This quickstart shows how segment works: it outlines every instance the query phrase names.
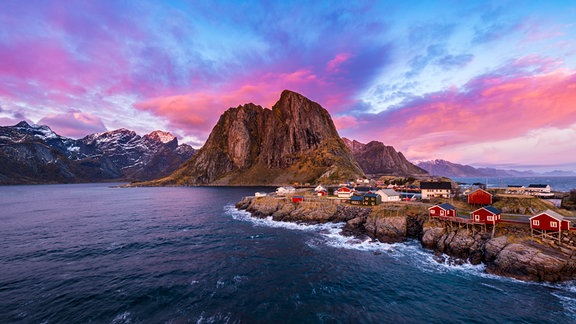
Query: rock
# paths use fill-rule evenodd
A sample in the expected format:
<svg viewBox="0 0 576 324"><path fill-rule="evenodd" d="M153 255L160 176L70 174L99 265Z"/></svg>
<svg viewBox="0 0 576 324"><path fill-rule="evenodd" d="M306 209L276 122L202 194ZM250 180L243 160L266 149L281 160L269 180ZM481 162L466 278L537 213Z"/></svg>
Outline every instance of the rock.
<svg viewBox="0 0 576 324"><path fill-rule="evenodd" d="M389 243L401 242L406 240L406 216L383 217L370 214L367 218L364 226L368 235L371 237L375 238L382 242Z"/></svg>
<svg viewBox="0 0 576 324"><path fill-rule="evenodd" d="M168 177L149 184L152 185L271 185L299 182L303 183L329 179L323 177L334 179L347 179L353 177L363 176L363 172L355 161L350 151L339 136L328 112L318 104L297 93L285 90L276 104L270 110L253 104L248 104L229 109L221 115L205 144L192 159Z"/></svg>

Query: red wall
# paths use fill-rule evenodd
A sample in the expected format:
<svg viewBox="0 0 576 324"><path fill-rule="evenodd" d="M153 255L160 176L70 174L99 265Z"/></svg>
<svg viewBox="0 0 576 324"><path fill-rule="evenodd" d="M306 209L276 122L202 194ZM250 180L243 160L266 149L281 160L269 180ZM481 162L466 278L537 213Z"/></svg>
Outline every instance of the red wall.
<svg viewBox="0 0 576 324"><path fill-rule="evenodd" d="M489 193L482 190L477 190L468 195L468 203L470 204L487 205L491 205L492 203L492 197Z"/></svg>
<svg viewBox="0 0 576 324"><path fill-rule="evenodd" d="M568 230L569 228L569 222L565 221L561 222L558 221L552 217L546 214L542 214L535 217L530 220L530 226L535 229L551 231L558 231L560 227L552 227L550 226L550 222L556 222L562 225L562 230ZM534 220L538 220L539 221L539 225L534 225Z"/></svg>
<svg viewBox="0 0 576 324"><path fill-rule="evenodd" d="M471 217L473 221L474 222L478 223L478 222L482 223L491 224L495 223L493 221L489 221L488 222L487 217L493 215L496 223L499 221L498 216L493 214L487 210L485 209L479 209L471 213ZM475 215L480 215L479 220L476 220Z"/></svg>
<svg viewBox="0 0 576 324"><path fill-rule="evenodd" d="M443 209L437 206L435 206L429 209L429 216L434 217L454 217L456 216L455 212L457 211L453 210L444 211L444 215L441 215L440 212ZM432 211L433 210L436 212L432 213Z"/></svg>

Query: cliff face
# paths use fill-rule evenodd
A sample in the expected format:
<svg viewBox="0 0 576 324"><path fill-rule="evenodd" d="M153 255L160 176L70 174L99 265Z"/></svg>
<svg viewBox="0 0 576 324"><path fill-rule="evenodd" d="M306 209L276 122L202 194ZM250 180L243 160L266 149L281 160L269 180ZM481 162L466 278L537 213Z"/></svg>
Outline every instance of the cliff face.
<svg viewBox="0 0 576 324"><path fill-rule="evenodd" d="M368 175L375 177L379 177L385 175L408 176L415 176L424 175L428 174L425 170L411 163L404 157L402 153L398 152L391 146L387 146L380 142L376 141L371 141L367 145L354 140L343 138L344 142L352 151L354 157L364 172Z"/></svg>
<svg viewBox="0 0 576 324"><path fill-rule="evenodd" d="M312 182L343 179L364 175L354 160L351 153L339 136L328 112L318 104L296 93L285 90L278 101L271 110L252 104L248 104L227 110L219 119L205 144L193 158L169 176L152 183L159 185L233 185L282 184L296 182Z"/></svg>

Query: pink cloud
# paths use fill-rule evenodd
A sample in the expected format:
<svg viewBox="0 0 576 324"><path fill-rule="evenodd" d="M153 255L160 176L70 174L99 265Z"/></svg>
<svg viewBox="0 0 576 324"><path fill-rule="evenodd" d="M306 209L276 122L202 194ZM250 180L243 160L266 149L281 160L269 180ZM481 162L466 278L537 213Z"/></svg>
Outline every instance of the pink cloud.
<svg viewBox="0 0 576 324"><path fill-rule="evenodd" d="M438 156L439 153L463 144L470 145L526 136L533 130L550 127L564 128L576 123L576 75L574 71L557 70L551 73L532 76L502 77L491 75L483 76L471 81L459 91L454 90L430 94L406 104L400 109L383 113L379 117L364 121L365 127L357 130L360 140L366 140L378 136L380 140L395 146L413 159Z"/></svg>
<svg viewBox="0 0 576 324"><path fill-rule="evenodd" d="M38 124L50 126L53 131L60 135L75 138L80 138L93 133L104 132L107 130L100 118L97 117L88 113L77 111L71 111L63 114L52 114L45 117L38 121Z"/></svg>
<svg viewBox="0 0 576 324"><path fill-rule="evenodd" d="M342 64L350 59L351 55L352 54L346 53L340 53L335 56L336 57L327 63L326 70L329 72L334 73L338 73Z"/></svg>

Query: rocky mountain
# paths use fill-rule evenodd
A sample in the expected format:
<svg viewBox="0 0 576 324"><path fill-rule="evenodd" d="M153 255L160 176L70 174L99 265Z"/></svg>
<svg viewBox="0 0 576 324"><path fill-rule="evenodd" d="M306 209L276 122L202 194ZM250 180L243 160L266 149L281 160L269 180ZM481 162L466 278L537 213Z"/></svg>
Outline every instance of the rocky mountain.
<svg viewBox="0 0 576 324"><path fill-rule="evenodd" d="M467 165L458 164L439 159L434 160L416 163L419 167L429 172L431 175L447 177L515 177L538 176L539 174L532 171L500 170L502 169L488 168L477 168Z"/></svg>
<svg viewBox="0 0 576 324"><path fill-rule="evenodd" d="M30 125L23 121L14 126L0 127L0 184L39 183L67 183L112 180L146 180L167 175L192 156L195 150L187 144L178 145L177 139L169 133L156 131L142 137L131 131L123 129L91 135L79 140L63 137L55 133L47 126Z"/></svg>
<svg viewBox="0 0 576 324"><path fill-rule="evenodd" d="M355 140L351 140L344 138L342 139L351 150L355 159L366 174L374 178L386 175L405 176L412 176L427 175L426 171L408 161L401 152L397 152L392 146L387 146L380 142L376 141L372 141L366 144L361 143Z"/></svg>
<svg viewBox="0 0 576 324"><path fill-rule="evenodd" d="M153 185L251 185L284 184L296 182L302 183L322 181L337 181L363 176L363 173L353 158L351 152L339 136L328 112L318 104L297 93L286 90L281 93L279 100L270 110L251 103L229 109L221 115L204 146L187 162L171 175L148 184Z"/></svg>

